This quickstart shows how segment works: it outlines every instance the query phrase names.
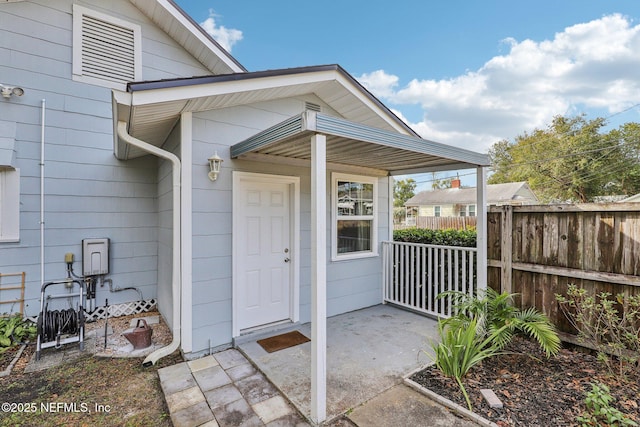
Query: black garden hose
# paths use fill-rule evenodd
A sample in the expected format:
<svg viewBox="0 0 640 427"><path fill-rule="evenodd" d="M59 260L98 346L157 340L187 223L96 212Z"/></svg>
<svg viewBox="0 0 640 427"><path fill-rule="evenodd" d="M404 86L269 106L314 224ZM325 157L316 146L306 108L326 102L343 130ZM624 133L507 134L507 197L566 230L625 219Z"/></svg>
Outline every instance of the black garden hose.
<svg viewBox="0 0 640 427"><path fill-rule="evenodd" d="M75 309L71 309L61 310L45 311L42 326L43 341L47 342L55 340L59 334L74 334L78 333L79 324L78 313Z"/></svg>

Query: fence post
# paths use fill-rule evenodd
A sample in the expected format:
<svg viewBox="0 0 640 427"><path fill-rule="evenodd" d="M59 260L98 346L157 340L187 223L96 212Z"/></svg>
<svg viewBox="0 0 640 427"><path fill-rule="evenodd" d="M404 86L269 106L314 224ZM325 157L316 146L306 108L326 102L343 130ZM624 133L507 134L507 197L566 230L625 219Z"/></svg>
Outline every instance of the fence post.
<svg viewBox="0 0 640 427"><path fill-rule="evenodd" d="M509 205L502 206L501 219L501 287L500 292L512 293L512 269L513 247L513 237L512 233L513 215L513 207Z"/></svg>
<svg viewBox="0 0 640 427"><path fill-rule="evenodd" d="M482 292L486 291L487 285L487 256L488 252L487 243L487 198L486 167L478 166L476 172L477 186L476 190L477 222L476 228L477 232L477 290Z"/></svg>

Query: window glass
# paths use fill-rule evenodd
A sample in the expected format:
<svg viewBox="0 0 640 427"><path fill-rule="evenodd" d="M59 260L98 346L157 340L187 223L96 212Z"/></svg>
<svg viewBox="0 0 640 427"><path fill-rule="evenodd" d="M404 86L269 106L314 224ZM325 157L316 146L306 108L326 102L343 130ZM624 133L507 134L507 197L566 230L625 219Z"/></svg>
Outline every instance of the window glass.
<svg viewBox="0 0 640 427"><path fill-rule="evenodd" d="M372 220L337 220L337 248L338 254L366 251L371 251L371 232Z"/></svg>
<svg viewBox="0 0 640 427"><path fill-rule="evenodd" d="M376 197L376 182L375 178L346 175L335 173L333 177L333 205L334 209L333 234L333 248L332 252L334 258L345 258L371 255L376 253L375 236L377 204Z"/></svg>
<svg viewBox="0 0 640 427"><path fill-rule="evenodd" d="M354 182L338 181L337 189L338 195L338 216L352 216L373 215L373 184L369 183Z"/></svg>

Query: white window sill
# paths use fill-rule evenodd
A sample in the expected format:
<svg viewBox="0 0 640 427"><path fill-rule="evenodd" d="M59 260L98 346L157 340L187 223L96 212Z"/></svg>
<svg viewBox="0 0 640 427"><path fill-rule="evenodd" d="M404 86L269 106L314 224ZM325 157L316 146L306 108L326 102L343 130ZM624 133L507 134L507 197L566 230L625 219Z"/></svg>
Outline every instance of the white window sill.
<svg viewBox="0 0 640 427"><path fill-rule="evenodd" d="M378 257L379 255L377 251L375 252L360 252L341 255L333 255L330 261L334 262L347 261L356 259L371 258Z"/></svg>

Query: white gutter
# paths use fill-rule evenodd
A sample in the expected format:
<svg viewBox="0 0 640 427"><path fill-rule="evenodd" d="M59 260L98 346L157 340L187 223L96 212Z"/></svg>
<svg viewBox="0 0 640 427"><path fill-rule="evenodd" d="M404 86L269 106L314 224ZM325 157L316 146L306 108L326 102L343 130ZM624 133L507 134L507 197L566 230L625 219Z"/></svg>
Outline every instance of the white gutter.
<svg viewBox="0 0 640 427"><path fill-rule="evenodd" d="M143 362L143 366L147 367L156 363L159 359L172 353L179 348L181 336L181 232L181 163L179 158L172 153L161 149L148 143L138 139L128 134L127 127L127 123L123 121L118 121L117 131L118 137L126 142L151 154L167 160L171 161L173 165L172 171L173 183L173 255L172 278L173 313L172 330L173 339L170 344L155 351L145 358Z"/></svg>

